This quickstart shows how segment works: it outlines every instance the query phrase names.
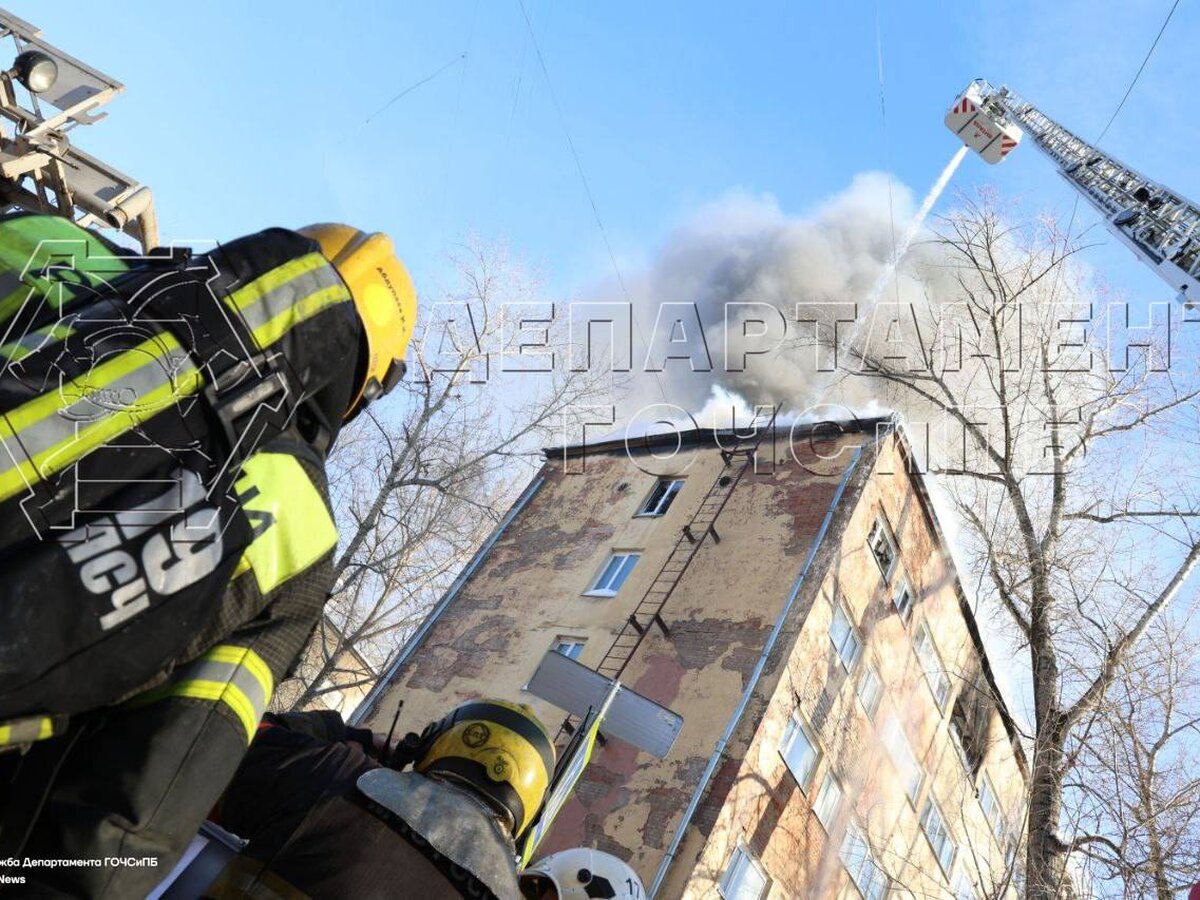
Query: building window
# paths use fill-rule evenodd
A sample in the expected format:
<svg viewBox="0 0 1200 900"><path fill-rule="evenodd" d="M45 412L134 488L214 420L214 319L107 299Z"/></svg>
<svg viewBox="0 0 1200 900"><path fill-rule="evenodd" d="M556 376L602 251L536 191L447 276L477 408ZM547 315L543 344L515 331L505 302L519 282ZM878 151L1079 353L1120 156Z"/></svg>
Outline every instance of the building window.
<svg viewBox="0 0 1200 900"><path fill-rule="evenodd" d="M888 721L883 731L883 741L905 787L906 795L915 806L923 782L924 774L899 721L893 716Z"/></svg>
<svg viewBox="0 0 1200 900"><path fill-rule="evenodd" d="M944 818L931 796L927 801L921 817L922 828L944 873L948 876L952 866L956 850L954 843L951 838Z"/></svg>
<svg viewBox="0 0 1200 900"><path fill-rule="evenodd" d="M887 889L887 877L875 861L865 837L857 826L849 824L838 854L855 886L865 900L883 900Z"/></svg>
<svg viewBox="0 0 1200 900"><path fill-rule="evenodd" d="M896 560L897 552L895 541L887 524L883 517L879 516L873 525L868 538L868 546L882 573L885 581L890 578Z"/></svg>
<svg viewBox="0 0 1200 900"><path fill-rule="evenodd" d="M922 669L935 698L936 703L939 709L944 708L950 689L949 679L944 669L927 627L923 624L919 629L914 639L914 647Z"/></svg>
<svg viewBox="0 0 1200 900"><path fill-rule="evenodd" d="M882 685L879 677L874 668L866 665L860 677L857 688L857 695L863 707L869 718L874 718L879 706L882 693Z"/></svg>
<svg viewBox="0 0 1200 900"><path fill-rule="evenodd" d="M829 629L829 636L840 659L844 668L848 670L852 668L861 650L861 641L841 603L834 600L832 617Z"/></svg>
<svg viewBox="0 0 1200 900"><path fill-rule="evenodd" d="M823 781L813 806L815 814L827 832L831 831L843 793L839 782L832 771L828 771Z"/></svg>
<svg viewBox="0 0 1200 900"><path fill-rule="evenodd" d="M668 510L684 484L684 480L676 479L659 479L640 509L637 515L655 517L664 515Z"/></svg>
<svg viewBox="0 0 1200 900"><path fill-rule="evenodd" d="M907 623L911 617L913 605L913 596L911 588L907 578L902 578L899 582L893 596L893 603L902 622Z"/></svg>
<svg viewBox="0 0 1200 900"><path fill-rule="evenodd" d="M577 660L581 654L585 644L585 639L565 638L559 638L553 645L552 650L573 660Z"/></svg>
<svg viewBox="0 0 1200 900"><path fill-rule="evenodd" d="M950 715L950 731L958 748L964 765L973 781L981 770L986 753L991 720L994 710L989 699L989 693L981 678L963 678L964 684L954 700Z"/></svg>
<svg viewBox="0 0 1200 900"><path fill-rule="evenodd" d="M592 586L586 593L592 596L612 597L616 594L640 558L640 553L631 553L623 552L612 554Z"/></svg>
<svg viewBox="0 0 1200 900"><path fill-rule="evenodd" d="M979 900L979 896L975 889L967 872L965 866L960 866L958 873L953 885L953 889L955 900Z"/></svg>
<svg viewBox="0 0 1200 900"><path fill-rule="evenodd" d="M769 884L769 877L759 861L743 845L739 844L733 854L719 884L719 894L728 900L759 900L766 895Z"/></svg>
<svg viewBox="0 0 1200 900"><path fill-rule="evenodd" d="M788 768L803 791L807 792L810 781L819 756L816 744L807 727L802 721L797 711L790 717L780 744L780 752Z"/></svg>
<svg viewBox="0 0 1200 900"><path fill-rule="evenodd" d="M1005 847L1006 835L1006 829L1000 803L997 795L989 777L985 774L982 779L979 791L979 801L985 816L997 841L1001 847Z"/></svg>

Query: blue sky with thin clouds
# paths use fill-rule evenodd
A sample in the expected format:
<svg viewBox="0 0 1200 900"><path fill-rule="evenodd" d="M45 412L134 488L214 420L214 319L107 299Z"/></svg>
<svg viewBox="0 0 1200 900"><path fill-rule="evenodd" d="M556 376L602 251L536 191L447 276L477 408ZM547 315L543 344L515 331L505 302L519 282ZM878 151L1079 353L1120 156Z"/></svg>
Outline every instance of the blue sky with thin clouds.
<svg viewBox="0 0 1200 900"><path fill-rule="evenodd" d="M9 9L42 27L46 37L128 85L103 124L77 133L77 142L155 188L162 229L168 238L228 238L265 226L337 218L391 231L422 284L437 279L448 246L471 233L505 239L544 268L553 290L566 295L610 276L613 268L564 132L569 131L620 267L636 269L675 223L730 190L772 194L786 212L802 213L846 186L859 171L887 170L921 196L956 147L940 118L957 91L976 75L1008 83L1087 138L1094 138L1116 106L1170 2L878 3L887 115L885 131L880 111L875 6L867 2L807 3L570 4L523 0L551 79L544 77L519 0L414 4L282 2L179 4L127 2L104 8L74 0L43 4L10 0ZM1106 149L1187 195L1200 196L1200 177L1191 159L1200 134L1183 72L1200 23L1200 5L1182 3L1146 71L1106 139ZM969 158L952 187L992 183L1033 211L1069 212L1073 195L1034 149L1026 147L999 168ZM1118 287L1140 296L1162 290L1125 250L1109 242L1088 257ZM390 98L452 64L373 118Z"/></svg>

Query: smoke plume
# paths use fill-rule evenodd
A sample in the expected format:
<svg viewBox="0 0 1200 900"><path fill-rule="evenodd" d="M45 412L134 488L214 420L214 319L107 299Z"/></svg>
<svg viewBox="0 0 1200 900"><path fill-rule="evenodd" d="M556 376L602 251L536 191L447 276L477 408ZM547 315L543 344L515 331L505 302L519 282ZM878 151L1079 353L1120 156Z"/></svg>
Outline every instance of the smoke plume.
<svg viewBox="0 0 1200 900"><path fill-rule="evenodd" d="M634 384L626 405L632 410L654 403L671 402L694 414L743 399L746 404L773 403L797 412L816 402L840 402L855 408L874 405L879 386L843 381L829 397L830 375L812 341L813 325L796 325L797 304L857 304L857 322L863 322L880 284L885 300L924 304L930 275L918 263L933 252L918 239L892 279L887 277L896 244L912 227L915 206L911 190L876 171L857 175L846 189L805 214L789 215L772 196L733 193L699 210L672 232L645 269L629 285L635 309ZM685 337L695 346L696 334L680 330L694 322L685 320L672 337L670 326L680 308L661 305L696 304L712 369L680 357L663 360L665 341L675 351ZM738 304L768 304L781 314L767 326L749 325L751 335L767 327L770 332L758 345L775 349L745 357L734 351L726 359L727 337L730 351L742 350L744 319L762 320L762 309ZM647 359L662 366L657 374L640 374ZM786 335L775 345L786 321Z"/></svg>

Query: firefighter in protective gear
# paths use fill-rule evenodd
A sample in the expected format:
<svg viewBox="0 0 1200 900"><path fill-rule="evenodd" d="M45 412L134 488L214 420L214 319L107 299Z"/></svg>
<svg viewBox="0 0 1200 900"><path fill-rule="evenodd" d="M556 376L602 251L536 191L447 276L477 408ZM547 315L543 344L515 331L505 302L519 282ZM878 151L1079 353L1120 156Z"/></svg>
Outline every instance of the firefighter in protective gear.
<svg viewBox="0 0 1200 900"><path fill-rule="evenodd" d="M325 458L344 421L395 384L414 323L416 292L385 237L325 224L298 232L274 227L198 255L180 250L137 258L62 217L23 215L0 220L0 491L0 562L8 576L0 601L0 751L0 812L0 857L81 858L142 857L156 865L45 868L28 873L38 887L91 896L141 896L149 890L182 852L243 757L277 682L287 674L318 621L332 582L331 557L338 539L326 489Z"/></svg>
<svg viewBox="0 0 1200 900"><path fill-rule="evenodd" d="M630 866L618 858L606 852L580 847L559 852L539 860L521 873L520 882L523 897L533 900L642 900L646 897L641 880Z"/></svg>
<svg viewBox="0 0 1200 900"><path fill-rule="evenodd" d="M515 843L537 816L554 767L554 747L543 725L527 707L498 700L475 700L464 704L419 734L409 734L396 750L379 749L370 732L349 728L332 711L268 716L215 813L221 826L249 841L244 852L227 866L205 895L216 898L321 896L453 898L519 898Z"/></svg>

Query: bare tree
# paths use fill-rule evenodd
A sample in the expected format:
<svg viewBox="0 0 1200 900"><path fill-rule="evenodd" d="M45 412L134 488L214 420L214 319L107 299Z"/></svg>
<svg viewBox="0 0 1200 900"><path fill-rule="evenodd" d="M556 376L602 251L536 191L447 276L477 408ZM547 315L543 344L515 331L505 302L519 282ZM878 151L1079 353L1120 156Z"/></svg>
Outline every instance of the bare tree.
<svg viewBox="0 0 1200 900"><path fill-rule="evenodd" d="M1016 642L1029 653L1032 687L1031 781L1025 843L1027 896L1046 899L1069 894L1068 860L1073 851L1094 843L1098 835L1065 833L1064 793L1074 759L1073 750L1149 628L1172 601L1200 558L1195 480L1177 461L1195 452L1197 388L1166 362L1169 344L1160 332L1140 350L1111 355L1103 340L1107 309L1073 258L1079 247L1050 220L1019 227L1010 225L993 203L964 200L962 210L941 221L936 237L918 253L918 301L869 309L870 324L838 341L842 379L866 378L914 423L933 422L937 452L930 462L962 523L971 567L984 574L984 589L1013 622Z"/></svg>
<svg viewBox="0 0 1200 900"><path fill-rule="evenodd" d="M1191 642L1182 626L1164 617L1151 626L1143 647L1125 661L1108 696L1097 707L1087 733L1073 742L1079 762L1069 787L1079 798L1077 815L1083 827L1103 837L1082 845L1097 879L1108 882L1114 896L1168 900L1200 879L1200 700L1200 676Z"/></svg>
<svg viewBox="0 0 1200 900"><path fill-rule="evenodd" d="M322 622L296 672L300 685L283 685L276 702L292 709L310 706L325 693L366 690L502 515L540 447L558 443L602 385L598 375L570 370L565 359L527 353L531 345L562 347L552 305L539 299L537 285L502 247L466 246L454 260L457 283L440 304L423 297L419 335L410 351L411 373L391 398L371 408L343 435L330 485L342 537L334 563L336 581Z"/></svg>

